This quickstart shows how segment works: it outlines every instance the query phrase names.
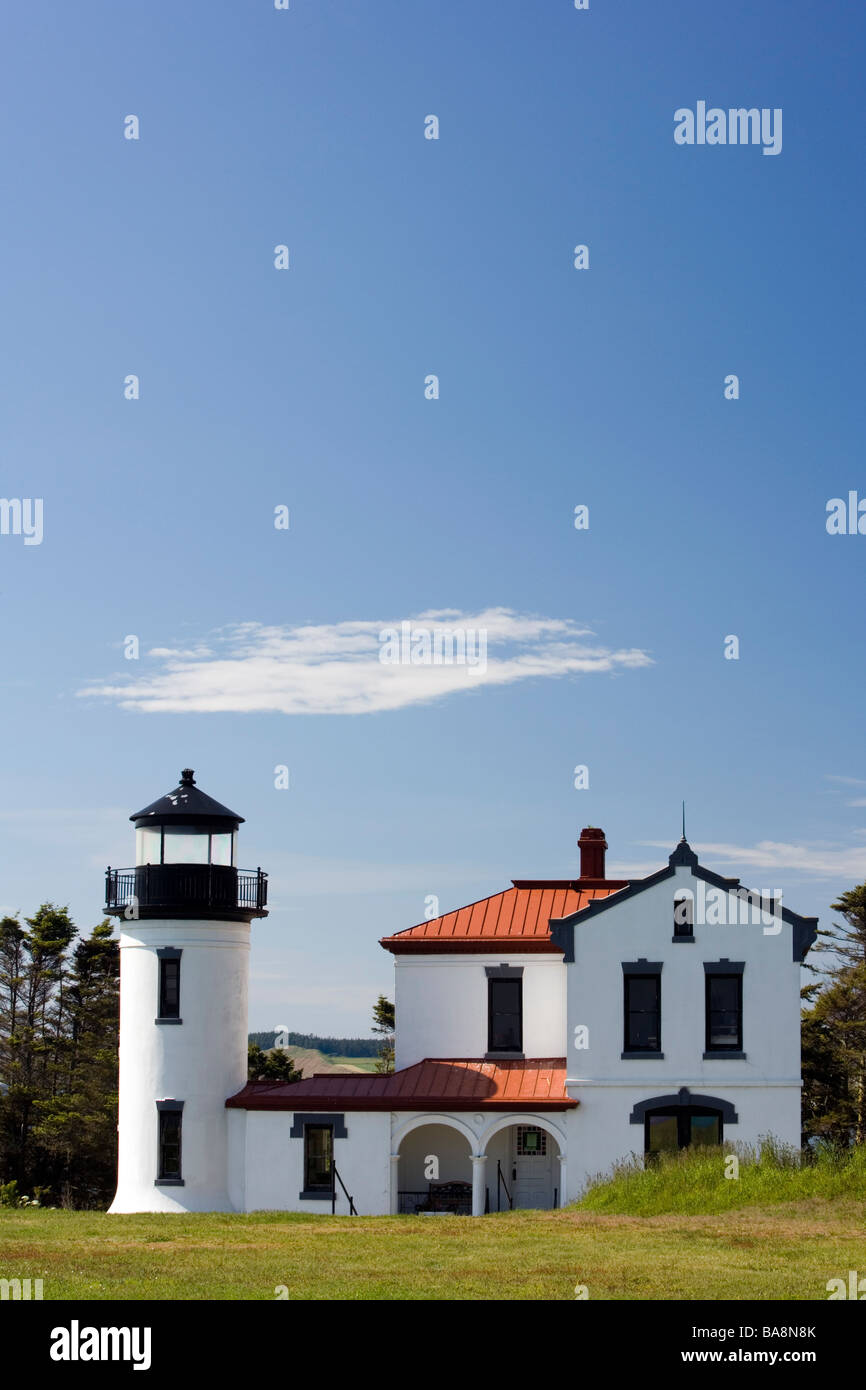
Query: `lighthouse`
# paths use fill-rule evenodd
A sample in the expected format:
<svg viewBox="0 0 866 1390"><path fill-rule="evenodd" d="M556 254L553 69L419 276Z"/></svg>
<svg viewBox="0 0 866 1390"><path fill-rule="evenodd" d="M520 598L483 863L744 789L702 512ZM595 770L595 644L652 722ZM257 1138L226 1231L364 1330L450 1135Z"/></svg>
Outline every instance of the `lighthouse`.
<svg viewBox="0 0 866 1390"><path fill-rule="evenodd" d="M118 1183L111 1213L232 1210L225 1100L244 1086L247 1076L248 982L251 919L266 916L267 876L260 869L245 871L238 869L237 834L243 819L196 786L193 769L183 769L179 786L131 816L137 838L134 868L106 870L106 912L120 919L120 998Z"/></svg>

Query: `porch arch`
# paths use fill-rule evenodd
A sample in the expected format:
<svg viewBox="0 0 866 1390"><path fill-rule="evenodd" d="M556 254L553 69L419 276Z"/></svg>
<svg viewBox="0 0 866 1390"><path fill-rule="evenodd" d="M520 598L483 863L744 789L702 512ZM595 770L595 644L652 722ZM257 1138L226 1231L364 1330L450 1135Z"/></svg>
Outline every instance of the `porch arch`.
<svg viewBox="0 0 866 1390"><path fill-rule="evenodd" d="M426 1112L403 1121L392 1133L391 1154L391 1214L423 1210L442 1210L442 1207L430 1208L430 1200L456 1201L457 1206L443 1209L461 1211L471 1189L473 1214L481 1214L478 1205L484 1195L481 1186L485 1161L478 1156L478 1137L467 1124L446 1113ZM428 1146L437 1159L435 1172L422 1174L422 1156ZM435 1191L437 1184L448 1195Z"/></svg>
<svg viewBox="0 0 866 1390"><path fill-rule="evenodd" d="M565 1159L566 1149L566 1139L563 1131L542 1115L529 1114L523 1115L511 1114L504 1115L499 1119L494 1121L483 1131L478 1144L478 1150L479 1154L485 1154L490 1140L498 1133L515 1125L534 1125L544 1130L556 1141L561 1157Z"/></svg>
<svg viewBox="0 0 866 1390"><path fill-rule="evenodd" d="M466 1139L470 1147L470 1153L474 1155L480 1152L476 1134L468 1125L451 1115L434 1112L428 1112L416 1116L397 1126L392 1132L392 1155L397 1156L403 1140L408 1134L421 1127L438 1124L454 1129Z"/></svg>

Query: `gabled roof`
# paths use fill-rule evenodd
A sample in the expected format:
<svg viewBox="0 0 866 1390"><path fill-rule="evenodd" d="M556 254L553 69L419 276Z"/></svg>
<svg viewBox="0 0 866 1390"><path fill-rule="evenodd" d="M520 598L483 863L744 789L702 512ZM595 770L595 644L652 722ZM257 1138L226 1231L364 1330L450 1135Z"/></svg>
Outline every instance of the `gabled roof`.
<svg viewBox="0 0 866 1390"><path fill-rule="evenodd" d="M721 876L701 866L695 853L683 837L669 857L668 866L643 879L630 881L626 887L613 898L604 898L563 916L561 920L551 922L551 938L563 952L566 964L574 961L574 931L576 926L587 921L612 906L638 894L675 875L676 867L688 867L695 877L728 893L737 890L758 907L765 901L760 893L741 887L739 878ZM803 917L782 906L777 915L792 926L793 960L802 962L817 937L817 917Z"/></svg>
<svg viewBox="0 0 866 1390"><path fill-rule="evenodd" d="M227 1108L291 1111L344 1111L491 1110L513 1111L564 1110L578 1105L565 1092L566 1058L505 1060L497 1062L478 1058L456 1059L428 1059L390 1075L321 1073L299 1083L271 1082L251 1082L226 1101Z"/></svg>
<svg viewBox="0 0 866 1390"><path fill-rule="evenodd" d="M383 939L379 943L394 954L471 952L490 953L509 951L559 954L563 948L551 940L549 922L581 911L589 905L627 887L628 880L592 880L587 883L573 880L513 880L511 888Z"/></svg>

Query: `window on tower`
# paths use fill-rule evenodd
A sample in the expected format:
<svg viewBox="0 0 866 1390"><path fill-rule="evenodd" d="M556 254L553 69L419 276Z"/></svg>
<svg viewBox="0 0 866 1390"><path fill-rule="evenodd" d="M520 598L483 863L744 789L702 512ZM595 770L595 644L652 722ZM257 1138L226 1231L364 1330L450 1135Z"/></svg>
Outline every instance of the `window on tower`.
<svg viewBox="0 0 866 1390"><path fill-rule="evenodd" d="M158 948L159 978L157 1016L156 1023L181 1023L180 1010L180 977L181 951L176 948Z"/></svg>
<svg viewBox="0 0 866 1390"><path fill-rule="evenodd" d="M158 1119L158 1172L156 1181L157 1185L183 1185L181 1155L182 1121L183 1101L157 1101Z"/></svg>

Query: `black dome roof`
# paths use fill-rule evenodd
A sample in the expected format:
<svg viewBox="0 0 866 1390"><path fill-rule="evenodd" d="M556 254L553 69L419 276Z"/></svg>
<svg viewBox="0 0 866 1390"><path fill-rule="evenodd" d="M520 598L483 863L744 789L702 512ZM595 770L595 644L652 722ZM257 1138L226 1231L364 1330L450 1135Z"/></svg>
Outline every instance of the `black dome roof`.
<svg viewBox="0 0 866 1390"><path fill-rule="evenodd" d="M236 826L243 822L244 818L204 793L195 783L193 769L186 768L182 771L181 780L178 786L143 809L130 816L130 820L135 822L153 820L160 823L167 820L174 820L191 824L208 822Z"/></svg>

